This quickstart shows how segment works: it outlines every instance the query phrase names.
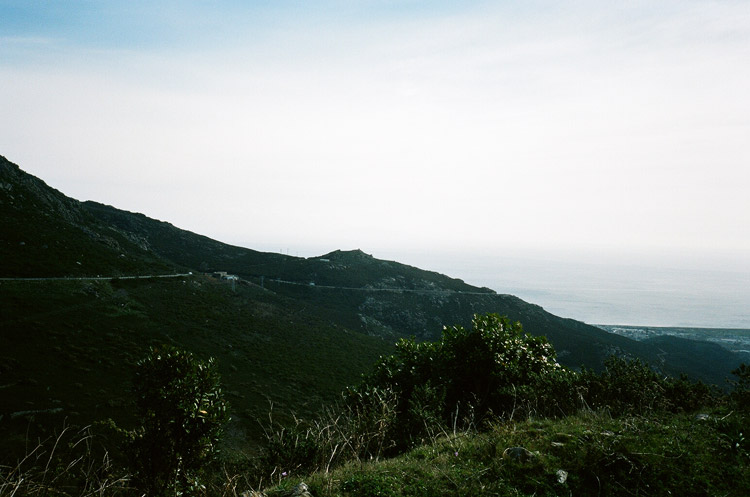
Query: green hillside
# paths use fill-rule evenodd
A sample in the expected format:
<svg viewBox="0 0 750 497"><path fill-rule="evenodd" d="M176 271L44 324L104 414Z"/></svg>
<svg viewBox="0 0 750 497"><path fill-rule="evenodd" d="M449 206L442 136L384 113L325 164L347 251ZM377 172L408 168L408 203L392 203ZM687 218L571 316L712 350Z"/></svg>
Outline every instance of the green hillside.
<svg viewBox="0 0 750 497"><path fill-rule="evenodd" d="M468 324L475 313L495 312L523 322L526 329L534 334L547 336L557 349L561 363L574 368L584 365L599 370L608 355L616 354L641 358L656 365L668 374L678 375L683 372L705 382L723 385L729 371L742 362L736 355L696 342L686 350L677 347L669 350L628 339L580 322L555 316L514 296L498 294L489 289L471 286L461 280L395 262L376 259L360 250L332 252L318 257L302 258L262 252L224 244L147 217L93 202L84 202L83 207L102 223L144 241L153 252L181 266L207 271L226 271L280 294L308 304L328 316L330 320L352 330L392 341L396 338L413 336L427 340L436 339L444 326L455 323ZM718 361L704 362L696 368L685 369L687 363L698 364L704 355L703 346Z"/></svg>
<svg viewBox="0 0 750 497"><path fill-rule="evenodd" d="M256 440L260 427L257 420L264 418L271 402L280 412L310 414L336 398L343 387L355 381L380 355L390 350L390 343L333 326L314 313L300 308L297 303L254 287L241 285L233 292L229 286L206 276L168 279L92 281L20 281L0 283L0 312L3 317L0 380L2 387L0 428L6 437L24 438L30 417L49 427L60 427L63 419L82 424L110 417L127 426L132 424L131 367L153 346L169 344L193 351L200 356L217 358L232 407L233 427L243 439Z"/></svg>
<svg viewBox="0 0 750 497"><path fill-rule="evenodd" d="M141 240L102 225L82 207L81 203L48 186L41 180L25 173L18 167L0 155L0 277L40 277L155 274L174 272L174 265L146 249Z"/></svg>
<svg viewBox="0 0 750 497"><path fill-rule="evenodd" d="M263 494L269 497L287 496L302 485L315 497L390 497L591 496L697 496L715 495L742 497L750 493L750 475L747 470L748 456L731 445L737 440L737 422L748 420L736 414L716 413L698 419L692 414L615 418L599 413L584 412L560 419L524 420L494 424L484 432L476 433L462 431L438 436L419 447L400 456L375 462L353 462L332 471L282 477Z"/></svg>
<svg viewBox="0 0 750 497"><path fill-rule="evenodd" d="M431 340L439 337L444 325L468 324L474 314L494 312L522 322L529 333L547 336L558 352L560 362L575 369L583 365L600 371L604 360L612 354L643 359L669 374L683 373L719 385L740 362L737 356L699 342L673 344L637 342L576 321L557 317L514 296L474 287L454 278L391 261L379 260L361 251L336 251L314 258L291 257L228 245L151 218L94 202L82 202L69 198L0 156L0 439L22 441L29 423L49 428L64 419L85 423L108 416L126 424L131 422L129 387L131 365L152 345L167 343L218 359L230 398L237 439L252 440L259 434L258 420L272 403L283 412L311 413L332 400L344 386L353 382L401 337ZM233 292L231 285L206 275L221 270L241 277ZM94 278L100 275L106 279L20 281L16 278ZM185 274L171 279L147 276Z"/></svg>

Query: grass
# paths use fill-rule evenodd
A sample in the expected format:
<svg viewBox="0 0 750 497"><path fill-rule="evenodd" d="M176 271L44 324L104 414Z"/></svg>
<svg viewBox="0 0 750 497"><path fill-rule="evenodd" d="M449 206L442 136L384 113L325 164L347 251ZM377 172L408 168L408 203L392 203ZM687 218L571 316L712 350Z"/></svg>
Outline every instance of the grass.
<svg viewBox="0 0 750 497"><path fill-rule="evenodd" d="M749 457L746 450L738 451L732 444L730 426L747 422L747 418L734 413L714 413L706 420L697 420L694 415L660 415L614 419L604 412L582 412L577 415L555 420L530 420L494 424L481 433L461 433L444 435L399 457L379 462L353 462L333 471L304 475L290 475L266 492L269 497L280 496L303 480L315 497L372 497L569 495L650 496L676 495L691 496L719 495L738 496L750 495Z"/></svg>
<svg viewBox="0 0 750 497"><path fill-rule="evenodd" d="M59 495L84 497L110 495L125 495L132 493L129 484L129 476L113 465L108 452L96 442L88 427L79 430L63 427L60 431L44 440L39 441L14 465L0 466L0 497L29 496L44 496Z"/></svg>
<svg viewBox="0 0 750 497"><path fill-rule="evenodd" d="M741 433L748 425L748 415L718 407L699 417L692 414L654 414L647 416L613 418L605 411L585 411L560 419L530 419L490 423L479 431L444 432L401 456L376 461L354 460L341 466L310 474L279 467L271 474L258 474L254 459L229 461L206 468L206 487L199 495L222 497L254 496L287 497L304 481L313 497L410 497L569 496L697 496L714 495L742 497L750 494L750 448ZM0 497L27 495L91 496L98 495L137 496L126 470L113 463L101 441L87 429L78 431L65 427L53 436L36 444L18 464L0 466Z"/></svg>
<svg viewBox="0 0 750 497"><path fill-rule="evenodd" d="M658 349L607 334L582 323L558 318L512 296L447 294L444 290L484 292L463 282L393 262L380 261L358 251L332 253L320 259L303 259L233 247L143 216L92 203L79 204L0 160L0 173L12 188L0 191L0 255L4 276L79 276L171 273L180 268L205 271L226 270L256 281L265 276L266 290L243 284L233 293L228 286L203 276L169 280L108 281L0 282L0 462L3 466L0 495L50 495L129 494L125 473L112 465L107 451L75 452L94 445L94 438L71 429L55 430L66 419L80 426L110 417L126 428L135 423L129 389L132 366L153 345L168 343L217 360L233 412L223 468L213 468L209 495L236 495L259 482L279 484L267 492L277 495L304 477L316 495L669 495L748 495L747 418L731 412L715 413L707 422L698 423L688 415L613 419L601 413L586 412L570 418L497 424L480 433L444 434L407 454L377 463L356 458L345 466L309 476L301 473L304 464L265 472L252 450L264 434L259 423L271 403L286 425L296 415L311 419L370 367L379 355L392 351L392 336L436 337L443 324L467 323L474 312L499 312L524 323L526 331L549 336L567 365L596 367L613 349L654 362L661 358ZM728 358L705 361L705 353L685 346L666 354L665 372L675 372L688 363L693 374L715 384L734 366ZM272 277L320 285L439 291L371 293L272 283ZM386 342L367 333L390 337ZM711 363L721 366L702 373Z"/></svg>
<svg viewBox="0 0 750 497"><path fill-rule="evenodd" d="M229 444L244 449L256 445L263 433L258 420L264 420L270 402L290 420L292 412L308 417L336 398L343 387L356 381L380 355L391 351L390 343L344 330L292 301L255 287L238 286L236 291L212 278L195 277L182 279L154 280L19 282L0 282L0 313L3 317L3 332L0 336L0 414L0 442L5 458L23 449L27 432L42 438L52 435L50 426L60 426L65 418L81 426L109 417L126 427L134 425L130 387L133 364L145 355L150 345L173 344L197 354L200 358L215 357L219 363L222 381L232 409Z"/></svg>

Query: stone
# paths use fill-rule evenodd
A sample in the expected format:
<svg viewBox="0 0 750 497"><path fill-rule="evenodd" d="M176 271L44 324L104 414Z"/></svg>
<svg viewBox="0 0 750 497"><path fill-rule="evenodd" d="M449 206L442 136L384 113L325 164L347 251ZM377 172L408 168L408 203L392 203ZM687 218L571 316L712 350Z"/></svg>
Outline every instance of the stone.
<svg viewBox="0 0 750 497"><path fill-rule="evenodd" d="M252 491L248 490L248 491L241 492L238 497L266 497L265 494L261 493L262 492Z"/></svg>
<svg viewBox="0 0 750 497"><path fill-rule="evenodd" d="M310 494L308 486L303 481L296 486L291 495L291 497L311 497L313 496Z"/></svg>
<svg viewBox="0 0 750 497"><path fill-rule="evenodd" d="M529 462L537 456L532 452L523 447L511 447L505 449L502 456L504 459L508 459L521 462Z"/></svg>

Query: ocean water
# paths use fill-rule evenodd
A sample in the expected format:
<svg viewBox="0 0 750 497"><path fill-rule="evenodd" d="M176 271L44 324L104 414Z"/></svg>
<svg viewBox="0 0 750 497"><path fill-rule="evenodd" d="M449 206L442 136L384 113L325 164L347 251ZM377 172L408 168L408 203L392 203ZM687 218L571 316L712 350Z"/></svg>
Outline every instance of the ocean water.
<svg viewBox="0 0 750 497"><path fill-rule="evenodd" d="M526 254L436 254L414 254L415 265L462 279L473 285L491 288L499 293L513 294L529 302L540 305L548 311L559 316L572 318L591 324L607 324L750 329L750 262L745 258L664 256L660 257L623 258L572 254L564 255L544 253Z"/></svg>
<svg viewBox="0 0 750 497"><path fill-rule="evenodd" d="M643 254L603 253L590 250L577 252L539 249L522 251L516 249L491 251L467 250L374 248L360 247L366 252L380 259L396 261L461 279L472 285L489 288L499 293L515 295L556 315L592 324L645 326L750 329L750 254L693 254L677 253ZM285 252L291 255L310 257L330 252L333 248L321 246L299 246ZM260 250L280 251L271 246L266 247L255 243L253 247Z"/></svg>

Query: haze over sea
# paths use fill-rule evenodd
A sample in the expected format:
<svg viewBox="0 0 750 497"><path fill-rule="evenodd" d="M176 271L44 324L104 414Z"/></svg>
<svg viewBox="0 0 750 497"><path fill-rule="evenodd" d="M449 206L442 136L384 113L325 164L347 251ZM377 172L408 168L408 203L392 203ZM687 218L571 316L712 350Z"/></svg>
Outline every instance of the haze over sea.
<svg viewBox="0 0 750 497"><path fill-rule="evenodd" d="M552 312L591 323L749 328L750 204L750 149L748 145L750 14L747 2L734 0L638 2L338 2L179 2L54 2L0 1L0 108L6 119L0 119L0 153L73 198L100 201L218 239L256 248L262 240L273 251L303 243L329 245L312 256L337 248L359 248L378 257L434 270L537 303ZM561 246L592 252L594 257L560 254ZM678 257L654 256L653 246L679 253ZM483 247L514 247L514 252L499 250L476 255ZM613 249L646 255L615 257Z"/></svg>
<svg viewBox="0 0 750 497"><path fill-rule="evenodd" d="M472 284L515 295L527 301L540 305L553 314L583 321L590 324L610 324L677 327L738 328L750 329L750 266L740 258L706 259L682 257L659 258L647 257L624 259L562 255L531 254L506 256L490 255L448 258L435 256L430 266L442 272L442 268Z"/></svg>
<svg viewBox="0 0 750 497"><path fill-rule="evenodd" d="M481 252L476 250L452 251L419 249L405 250L382 247L372 249L362 246L363 251L379 259L391 260L461 279L472 285L489 288L503 294L511 294L561 317L576 319L589 324L678 327L750 329L750 257L744 254L681 254L658 251L638 255L610 250L598 252L582 250L502 249ZM297 256L318 256L334 250L330 247L301 245L284 250L260 243L245 243L235 240L238 245L249 246L258 250L282 252Z"/></svg>
<svg viewBox="0 0 750 497"><path fill-rule="evenodd" d="M370 250L361 248L379 259L393 260L462 279L470 284L517 296L561 317L571 318L592 324L679 327L750 329L750 259L743 255L706 256L666 255L617 256L578 252L569 252L501 250L483 253L469 252ZM298 252L282 250L292 255L314 256L326 253L326 248L307 248ZM273 251L271 246L254 247L259 249Z"/></svg>

